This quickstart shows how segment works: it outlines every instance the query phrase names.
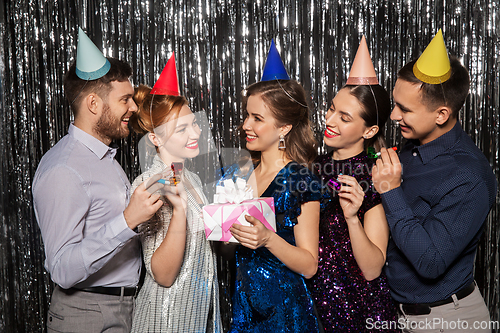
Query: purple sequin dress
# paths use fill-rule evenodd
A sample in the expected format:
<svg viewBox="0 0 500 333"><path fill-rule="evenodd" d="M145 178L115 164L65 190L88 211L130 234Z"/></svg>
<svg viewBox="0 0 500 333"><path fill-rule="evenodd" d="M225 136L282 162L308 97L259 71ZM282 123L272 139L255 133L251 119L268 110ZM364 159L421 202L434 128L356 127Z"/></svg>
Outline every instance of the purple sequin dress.
<svg viewBox="0 0 500 333"><path fill-rule="evenodd" d="M377 330L377 328L397 323L397 316L396 309L391 297L385 275L381 275L372 281L366 281L354 257L350 241L348 229L336 192L329 189L323 204L320 221L319 261L317 274L309 281L318 312L324 328L326 332L401 332L395 329L387 329ZM362 224L365 211L381 203L380 195L372 190L371 175L371 168L376 160L370 158L363 152L356 156L345 160L337 161L333 160L331 155L320 155L315 162L315 168L321 179L322 184L327 184L330 179L336 179L339 173L354 176L365 191L365 197L358 214Z"/></svg>

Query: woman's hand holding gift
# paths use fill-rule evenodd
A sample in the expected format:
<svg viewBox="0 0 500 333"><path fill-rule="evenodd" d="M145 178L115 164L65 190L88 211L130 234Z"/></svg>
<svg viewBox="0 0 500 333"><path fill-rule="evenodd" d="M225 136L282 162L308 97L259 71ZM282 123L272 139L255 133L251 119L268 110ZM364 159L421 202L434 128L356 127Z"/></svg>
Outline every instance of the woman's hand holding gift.
<svg viewBox="0 0 500 333"><path fill-rule="evenodd" d="M269 240L275 233L274 231L267 229L261 221L252 216L246 215L245 218L252 226L245 226L238 224L233 224L230 229L231 234L233 235L235 239L239 241L242 245L251 249L256 249L261 247L266 246Z"/></svg>

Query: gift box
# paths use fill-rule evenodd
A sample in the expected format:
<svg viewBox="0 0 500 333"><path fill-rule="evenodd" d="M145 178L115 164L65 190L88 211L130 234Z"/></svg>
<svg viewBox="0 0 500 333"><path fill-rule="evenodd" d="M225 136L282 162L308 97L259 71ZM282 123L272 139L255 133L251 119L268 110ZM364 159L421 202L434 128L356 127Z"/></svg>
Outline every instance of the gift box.
<svg viewBox="0 0 500 333"><path fill-rule="evenodd" d="M238 242L232 235L229 230L234 223L248 226L252 225L244 219L246 214L254 217L261 221L268 229L276 231L275 209L274 204L274 198L269 197L260 198L242 201L241 203L220 203L210 204L203 207L203 215L207 240L231 242Z"/></svg>

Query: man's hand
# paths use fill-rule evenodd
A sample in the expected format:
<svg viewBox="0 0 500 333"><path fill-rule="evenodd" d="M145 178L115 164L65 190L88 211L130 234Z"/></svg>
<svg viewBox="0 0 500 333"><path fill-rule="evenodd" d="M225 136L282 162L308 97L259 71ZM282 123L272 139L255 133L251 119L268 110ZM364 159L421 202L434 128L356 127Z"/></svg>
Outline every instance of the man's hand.
<svg viewBox="0 0 500 333"><path fill-rule="evenodd" d="M157 182L161 177L160 173L151 177L136 188L130 199L130 201L124 212L124 216L128 226L132 229L134 229L142 223L150 219L163 204L159 194L153 194L165 185Z"/></svg>
<svg viewBox="0 0 500 333"><path fill-rule="evenodd" d="M397 153L391 149L388 150L382 147L380 157L377 161L372 170L372 180L376 190L381 194L389 191L400 186L401 182L401 178L402 168Z"/></svg>

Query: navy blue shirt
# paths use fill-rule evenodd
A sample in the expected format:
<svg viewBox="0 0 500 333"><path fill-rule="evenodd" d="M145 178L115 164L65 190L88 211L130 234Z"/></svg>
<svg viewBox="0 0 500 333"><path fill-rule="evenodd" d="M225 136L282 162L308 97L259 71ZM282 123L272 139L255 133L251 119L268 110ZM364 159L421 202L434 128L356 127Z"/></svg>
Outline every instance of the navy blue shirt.
<svg viewBox="0 0 500 333"><path fill-rule="evenodd" d="M426 144L420 146L411 141L403 148L399 156L403 170L401 186L381 195L391 233L387 253L387 259L385 270L393 297L396 301L404 303L429 303L444 299L473 282L473 269L476 250L486 217L495 200L497 185L492 169L484 155L462 129L458 120L456 124L449 132Z"/></svg>

